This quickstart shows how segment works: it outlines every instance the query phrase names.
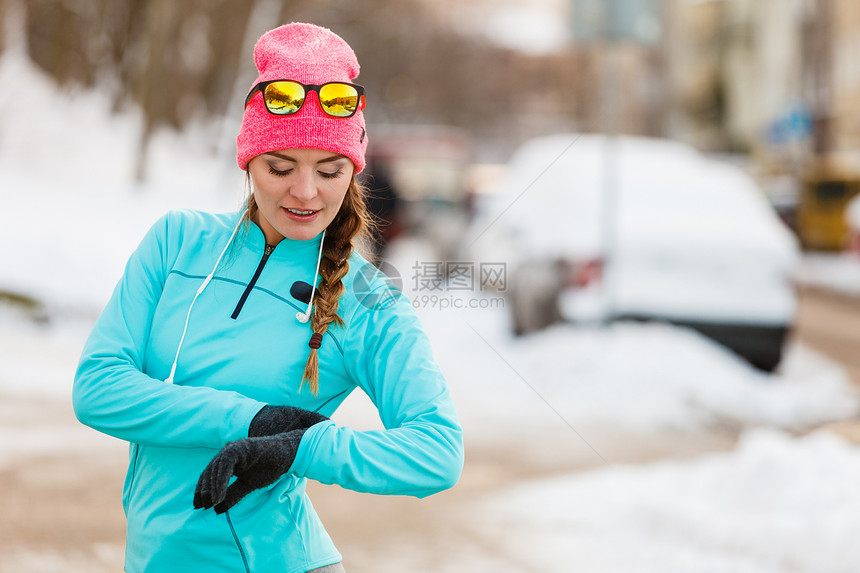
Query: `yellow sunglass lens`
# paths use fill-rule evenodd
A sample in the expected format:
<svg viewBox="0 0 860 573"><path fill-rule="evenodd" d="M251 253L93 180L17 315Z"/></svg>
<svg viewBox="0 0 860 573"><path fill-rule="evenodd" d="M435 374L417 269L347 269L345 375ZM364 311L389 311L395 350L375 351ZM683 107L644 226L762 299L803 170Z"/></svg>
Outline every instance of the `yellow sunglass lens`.
<svg viewBox="0 0 860 573"><path fill-rule="evenodd" d="M285 80L272 82L266 86L263 92L264 101L267 109L273 114L288 115L295 114L300 110L306 99L306 91L304 86L298 82ZM357 88L348 84L335 82L323 85L319 90L318 94L319 102L326 114L335 117L350 117L356 112L360 105L360 97Z"/></svg>
<svg viewBox="0 0 860 573"><path fill-rule="evenodd" d="M292 114L297 112L304 103L305 93L303 86L293 82L276 82L266 86L264 94L265 103L267 107L272 113L281 114Z"/></svg>
<svg viewBox="0 0 860 573"><path fill-rule="evenodd" d="M324 85L319 92L319 97L320 103L327 114L337 117L347 117L354 114L359 104L359 96L355 87L347 84L334 83Z"/></svg>

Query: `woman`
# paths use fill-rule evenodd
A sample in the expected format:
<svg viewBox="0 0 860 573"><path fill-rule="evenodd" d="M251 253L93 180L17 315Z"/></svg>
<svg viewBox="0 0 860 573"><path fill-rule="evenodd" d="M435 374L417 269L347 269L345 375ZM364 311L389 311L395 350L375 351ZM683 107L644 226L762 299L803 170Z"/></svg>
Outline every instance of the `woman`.
<svg viewBox="0 0 860 573"><path fill-rule="evenodd" d="M352 49L330 30L307 24L290 24L265 33L254 48L259 75L248 97L238 140L238 165L247 171L251 192L243 214L169 213L153 226L127 264L125 273L89 338L76 375L73 398L76 414L84 424L130 442L130 463L122 497L127 520L126 572L272 572L343 571L340 557L304 492L307 478L363 492L425 496L454 485L464 462L461 432L444 379L413 309L352 247L366 231L364 202L355 177L365 166L364 89L350 83L360 70ZM356 386L366 393L377 407L385 430L359 432L327 419Z"/></svg>

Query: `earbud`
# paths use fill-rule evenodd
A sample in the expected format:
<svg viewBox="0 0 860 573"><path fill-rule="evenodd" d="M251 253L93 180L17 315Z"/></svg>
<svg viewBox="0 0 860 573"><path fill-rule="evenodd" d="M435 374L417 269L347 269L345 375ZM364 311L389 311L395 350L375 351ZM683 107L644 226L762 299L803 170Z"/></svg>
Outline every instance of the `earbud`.
<svg viewBox="0 0 860 573"><path fill-rule="evenodd" d="M302 281L295 281L291 287L290 292L293 297L301 302L308 303L308 309L304 312L298 312L296 315L297 320L302 323L307 323L309 320L311 308L311 300L313 289L311 285Z"/></svg>
<svg viewBox="0 0 860 573"><path fill-rule="evenodd" d="M291 295L298 300L309 303L305 312L298 312L296 315L297 320L303 324L309 322L313 306L313 299L315 291L315 286L319 273L319 267L322 256L324 242L326 231L323 230L320 242L320 246L313 283L310 284L299 281L294 282L290 290Z"/></svg>

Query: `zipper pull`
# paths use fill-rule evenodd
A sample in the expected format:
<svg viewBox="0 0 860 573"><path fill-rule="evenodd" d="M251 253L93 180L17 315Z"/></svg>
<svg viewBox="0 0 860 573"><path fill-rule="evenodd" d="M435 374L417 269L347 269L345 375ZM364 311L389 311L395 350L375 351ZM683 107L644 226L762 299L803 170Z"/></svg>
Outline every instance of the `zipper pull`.
<svg viewBox="0 0 860 573"><path fill-rule="evenodd" d="M267 244L265 247L264 251L264 255L268 256L269 255L274 251L275 247Z"/></svg>

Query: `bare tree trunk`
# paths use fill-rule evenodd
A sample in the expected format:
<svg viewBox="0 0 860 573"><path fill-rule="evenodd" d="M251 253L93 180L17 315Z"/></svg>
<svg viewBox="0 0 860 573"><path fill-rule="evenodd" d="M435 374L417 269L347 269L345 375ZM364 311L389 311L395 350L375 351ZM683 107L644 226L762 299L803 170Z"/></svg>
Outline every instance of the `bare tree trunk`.
<svg viewBox="0 0 860 573"><path fill-rule="evenodd" d="M0 4L3 24L2 35L2 44L0 44L0 51L5 52L7 55L13 53L19 57L28 57L28 49L26 33L27 27L27 11L26 6L23 0L3 0Z"/></svg>
<svg viewBox="0 0 860 573"><path fill-rule="evenodd" d="M830 48L832 40L831 35L831 0L815 0L813 8L806 16L804 27L804 56L803 66L804 88L813 116L813 152L816 157L825 157L832 149L831 126L832 104L831 65Z"/></svg>
<svg viewBox="0 0 860 573"><path fill-rule="evenodd" d="M278 25L281 9L281 0L256 0L246 24L244 36L241 46L241 52L237 61L237 71L228 107L221 122L221 132L217 152L219 156L234 152L235 139L241 123L241 116L242 104L253 81L256 76L256 69L253 64L252 53L257 40L264 32Z"/></svg>

